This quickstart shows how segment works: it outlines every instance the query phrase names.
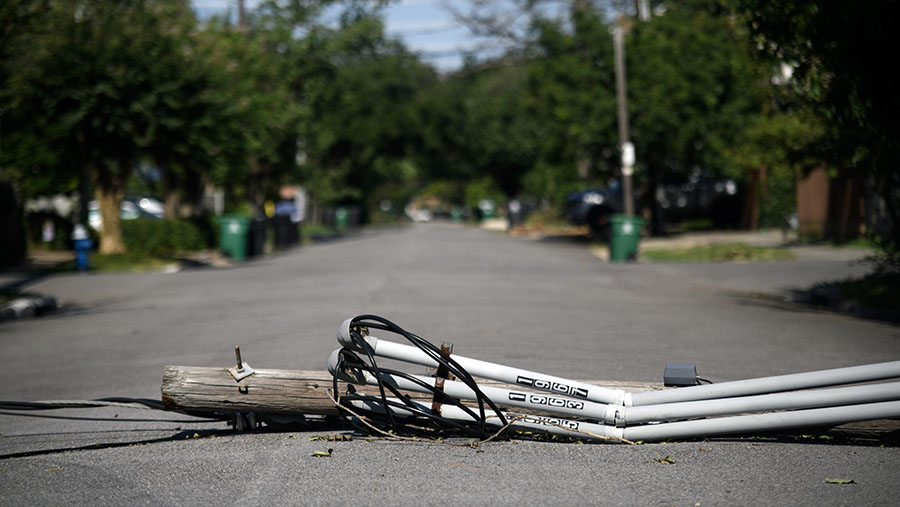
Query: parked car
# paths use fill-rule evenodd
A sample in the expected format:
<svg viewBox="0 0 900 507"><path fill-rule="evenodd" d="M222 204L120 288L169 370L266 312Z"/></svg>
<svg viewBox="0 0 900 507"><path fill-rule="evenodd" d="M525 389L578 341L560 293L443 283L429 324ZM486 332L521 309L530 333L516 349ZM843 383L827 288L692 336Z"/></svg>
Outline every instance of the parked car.
<svg viewBox="0 0 900 507"><path fill-rule="evenodd" d="M609 234L610 219L612 215L622 213L624 209L621 187L615 186L611 188L604 187L587 189L570 194L567 199L565 214L568 221L575 225L587 225L594 234L605 238ZM636 211L640 209L640 196L636 191L633 196Z"/></svg>
<svg viewBox="0 0 900 507"><path fill-rule="evenodd" d="M127 196L123 200L120 206L120 215L123 220L130 220L139 218L160 219L165 217L164 205L159 200L144 196ZM88 225L95 230L99 230L102 226L102 218L100 212L98 201L90 201L88 205Z"/></svg>
<svg viewBox="0 0 900 507"><path fill-rule="evenodd" d="M734 180L717 178L695 177L683 182L667 182L657 188L656 197L661 211L666 221L677 222L694 218L710 218L717 227L734 226L738 219L740 205L739 186ZM566 205L566 216L569 222L576 225L587 225L594 234L604 237L609 234L609 217L624 210L620 186L609 188L592 188L569 194ZM637 190L633 195L635 212L639 212L645 203Z"/></svg>

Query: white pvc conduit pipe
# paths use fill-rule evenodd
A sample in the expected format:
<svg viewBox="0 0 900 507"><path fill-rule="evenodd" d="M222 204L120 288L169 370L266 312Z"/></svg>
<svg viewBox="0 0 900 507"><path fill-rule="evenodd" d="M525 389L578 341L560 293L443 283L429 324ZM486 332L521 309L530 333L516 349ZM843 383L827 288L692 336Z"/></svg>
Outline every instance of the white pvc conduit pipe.
<svg viewBox="0 0 900 507"><path fill-rule="evenodd" d="M527 387L560 395L601 403L624 405L631 395L621 390L610 389L536 372L506 366L470 358L454 354L450 357L472 375ZM372 336L365 336L364 339L378 356L436 368L439 364L417 347L395 343ZM350 336L350 324L352 319L346 319L338 329L337 338L341 345L350 349L362 352Z"/></svg>
<svg viewBox="0 0 900 507"><path fill-rule="evenodd" d="M531 415L503 412L504 417L511 422L510 426L517 429L529 430L579 438L590 438L592 436L582 433L586 431L601 437L615 437L622 438L622 429L598 424L540 415ZM444 406L442 410L442 417L452 420L470 422L475 420L460 408L453 406ZM351 404L355 407L377 413L386 413L381 402L371 401L353 400ZM485 409L487 424L498 428L502 426L499 418L493 410ZM408 416L415 415L410 411L402 408L390 407L395 415ZM417 402L411 402L419 408L428 411L431 407ZM400 399L387 397L389 401L403 404Z"/></svg>
<svg viewBox="0 0 900 507"><path fill-rule="evenodd" d="M479 386L482 392L497 403L597 420L607 424L591 423L560 418L509 413L505 417L515 419L511 426L583 438L585 431L600 436L646 441L788 429L815 426L828 426L881 418L900 418L900 382L796 392L787 391L874 381L900 377L900 361L688 387L663 391L651 391L632 394L544 374L454 355L453 359L472 375L553 393L560 396L534 395L491 386ZM418 348L365 336L366 341L377 356L433 367L438 363ZM463 383L445 380L442 388L449 397L475 399L474 392ZM429 393L428 389L409 380L382 374L381 380L400 389ZM337 373L345 381L378 384L373 374L349 369ZM338 328L337 339L344 347L359 351L350 334L350 318ZM455 405L443 405L441 414L444 418L468 421L473 417ZM380 402L353 400L355 406L378 412L385 412ZM771 410L791 410L786 411L691 420L685 419ZM335 351L329 359L329 369L334 375L339 351ZM493 411L487 410L489 424L500 426L499 418ZM392 408L397 415L413 415L409 410ZM435 381L430 377L415 377L429 385ZM415 401L424 410L431 409ZM671 421L653 424L640 423Z"/></svg>
<svg viewBox="0 0 900 507"><path fill-rule="evenodd" d="M613 420L607 417L604 422L621 426L657 421L674 421L693 418L778 410L787 410L854 405L877 402L900 400L900 382L780 393L733 398L706 400L635 407L609 407L621 414Z"/></svg>
<svg viewBox="0 0 900 507"><path fill-rule="evenodd" d="M737 434L821 426L834 426L854 422L876 419L900 417L900 401L885 402L846 406L725 417L636 426L623 429L622 437L632 441L652 441L694 437L703 437L715 435Z"/></svg>
<svg viewBox="0 0 900 507"><path fill-rule="evenodd" d="M603 437L621 438L631 441L651 441L783 430L808 427L831 426L867 420L900 417L900 401L856 405L726 417L666 423L623 428L552 417L511 413L502 413L509 420L513 420L511 428L526 429L578 438L591 438L591 434ZM442 416L451 420L472 421L472 417L457 407L445 406ZM385 412L380 402L352 401L354 406L379 413ZM487 423L496 427L502 426L494 411L487 410ZM401 415L413 415L409 411L399 408L393 408L394 412ZM420 403L416 403L423 411L430 408ZM388 397L388 400L403 403L397 399Z"/></svg>
<svg viewBox="0 0 900 507"><path fill-rule="evenodd" d="M880 380L900 377L900 361L889 362L842 368L679 388L670 390L627 393L621 390L605 388L563 378L497 364L452 354L453 359L472 375L599 403L627 406L642 406L763 394ZM378 356L431 367L439 366L433 359L416 347L396 343L373 336L363 337ZM346 348L361 351L350 336L351 319L346 319L337 330L337 341Z"/></svg>
<svg viewBox="0 0 900 507"><path fill-rule="evenodd" d="M776 410L815 408L900 400L900 382L781 393L742 397L633 407L600 404L541 394L529 393L491 386L478 386L482 393L498 404L591 419L596 419L611 425L623 426L650 422L673 421L694 418ZM476 399L475 393L462 382L445 380L442 389L445 394L458 398L472 400ZM410 380L383 374L382 381L399 389L428 394L429 390ZM340 372L342 380L356 383L361 373L368 385L377 385L377 381L371 373L361 371L352 373ZM328 371L334 375L340 350L335 350L328 359ZM425 384L434 385L435 377L412 376Z"/></svg>
<svg viewBox="0 0 900 507"><path fill-rule="evenodd" d="M631 396L633 406L654 405L668 403L723 398L789 391L795 390L881 380L900 377L900 361L882 363L792 374L686 387L670 390L635 393Z"/></svg>
<svg viewBox="0 0 900 507"><path fill-rule="evenodd" d="M499 387L479 385L479 390L496 404L536 410L547 411L571 416L602 420L609 407L616 406L538 393L528 393ZM476 395L465 383L451 380L444 380L442 390L446 395L461 399L476 400ZM382 373L381 378L385 384L392 385L399 389L427 394L432 394L430 390L408 379ZM339 379L352 383L356 383L364 378L367 385L378 385L375 375L364 371L344 371L338 373ZM339 349L331 354L328 361L328 370L333 376L337 368ZM436 379L432 377L412 375L413 377L434 387Z"/></svg>

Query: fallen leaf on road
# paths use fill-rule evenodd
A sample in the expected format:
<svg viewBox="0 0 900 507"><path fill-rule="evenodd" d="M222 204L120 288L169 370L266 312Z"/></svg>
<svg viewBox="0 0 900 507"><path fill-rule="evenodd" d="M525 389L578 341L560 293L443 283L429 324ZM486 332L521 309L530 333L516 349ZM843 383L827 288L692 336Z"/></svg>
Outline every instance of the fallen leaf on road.
<svg viewBox="0 0 900 507"><path fill-rule="evenodd" d="M831 484L858 484L855 480L849 479L841 479L829 478L825 478L825 482Z"/></svg>
<svg viewBox="0 0 900 507"><path fill-rule="evenodd" d="M310 456L317 457L331 457L333 449L330 448L326 451L316 451Z"/></svg>
<svg viewBox="0 0 900 507"><path fill-rule="evenodd" d="M330 435L324 436L318 435L310 437L309 438L310 441L352 441L352 435L339 434L341 435Z"/></svg>
<svg viewBox="0 0 900 507"><path fill-rule="evenodd" d="M61 470L63 468L60 466L49 468L44 470L47 472L52 472Z"/></svg>
<svg viewBox="0 0 900 507"><path fill-rule="evenodd" d="M668 456L664 457L666 458L656 459L652 460L657 463L664 464L673 464L677 462L672 458Z"/></svg>

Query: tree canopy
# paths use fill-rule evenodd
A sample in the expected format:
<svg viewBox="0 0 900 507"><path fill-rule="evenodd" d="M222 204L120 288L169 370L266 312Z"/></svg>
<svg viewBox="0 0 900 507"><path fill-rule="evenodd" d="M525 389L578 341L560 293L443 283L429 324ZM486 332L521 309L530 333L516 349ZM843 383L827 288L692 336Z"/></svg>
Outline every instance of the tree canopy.
<svg viewBox="0 0 900 507"><path fill-rule="evenodd" d="M487 60L472 59L460 70L442 74L384 31L383 2L344 0L263 1L253 9L241 27L226 16L198 21L186 0L9 0L0 7L0 108L2 112L1 169L25 197L91 188L102 208L104 252L123 250L117 227L119 200L134 184L135 167L153 165L151 188L166 200L169 213L198 210L204 187L224 188L228 208L258 214L283 184L303 184L318 205L355 203L371 211L386 200L399 208L415 196L427 194L458 205L472 205L482 198L530 197L547 205L562 205L567 192L590 185L606 185L618 177L619 161L611 27L620 22L625 28L631 138L637 148L637 185L652 197L659 182L698 173L749 181L762 166L769 170L768 202L760 209L761 223L775 224L793 210L794 181L807 168L822 163L854 168L874 181L896 225L900 219L897 130L892 116L899 100L876 63L893 39L887 21L893 1L857 7L830 0L797 5L787 1L719 0L659 2L649 22L613 10L631 8L631 2L572 0L550 10L543 1L517 0L525 24L512 27L493 9L502 4L478 1L457 14L477 31L509 40L506 53ZM889 226L893 246L898 244L896 227ZM789 79L780 69L794 69Z"/></svg>

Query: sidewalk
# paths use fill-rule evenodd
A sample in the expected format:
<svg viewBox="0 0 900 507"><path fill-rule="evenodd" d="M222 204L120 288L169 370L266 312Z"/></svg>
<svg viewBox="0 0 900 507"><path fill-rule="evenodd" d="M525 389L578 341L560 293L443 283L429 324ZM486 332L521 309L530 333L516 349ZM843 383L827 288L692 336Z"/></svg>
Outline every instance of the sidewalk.
<svg viewBox="0 0 900 507"><path fill-rule="evenodd" d="M6 268L0 271L0 291L7 292L17 292L20 287L29 281L41 276L45 271L50 269L60 263L74 259L74 252L68 251L39 251L30 250L27 255L25 262L17 266Z"/></svg>

